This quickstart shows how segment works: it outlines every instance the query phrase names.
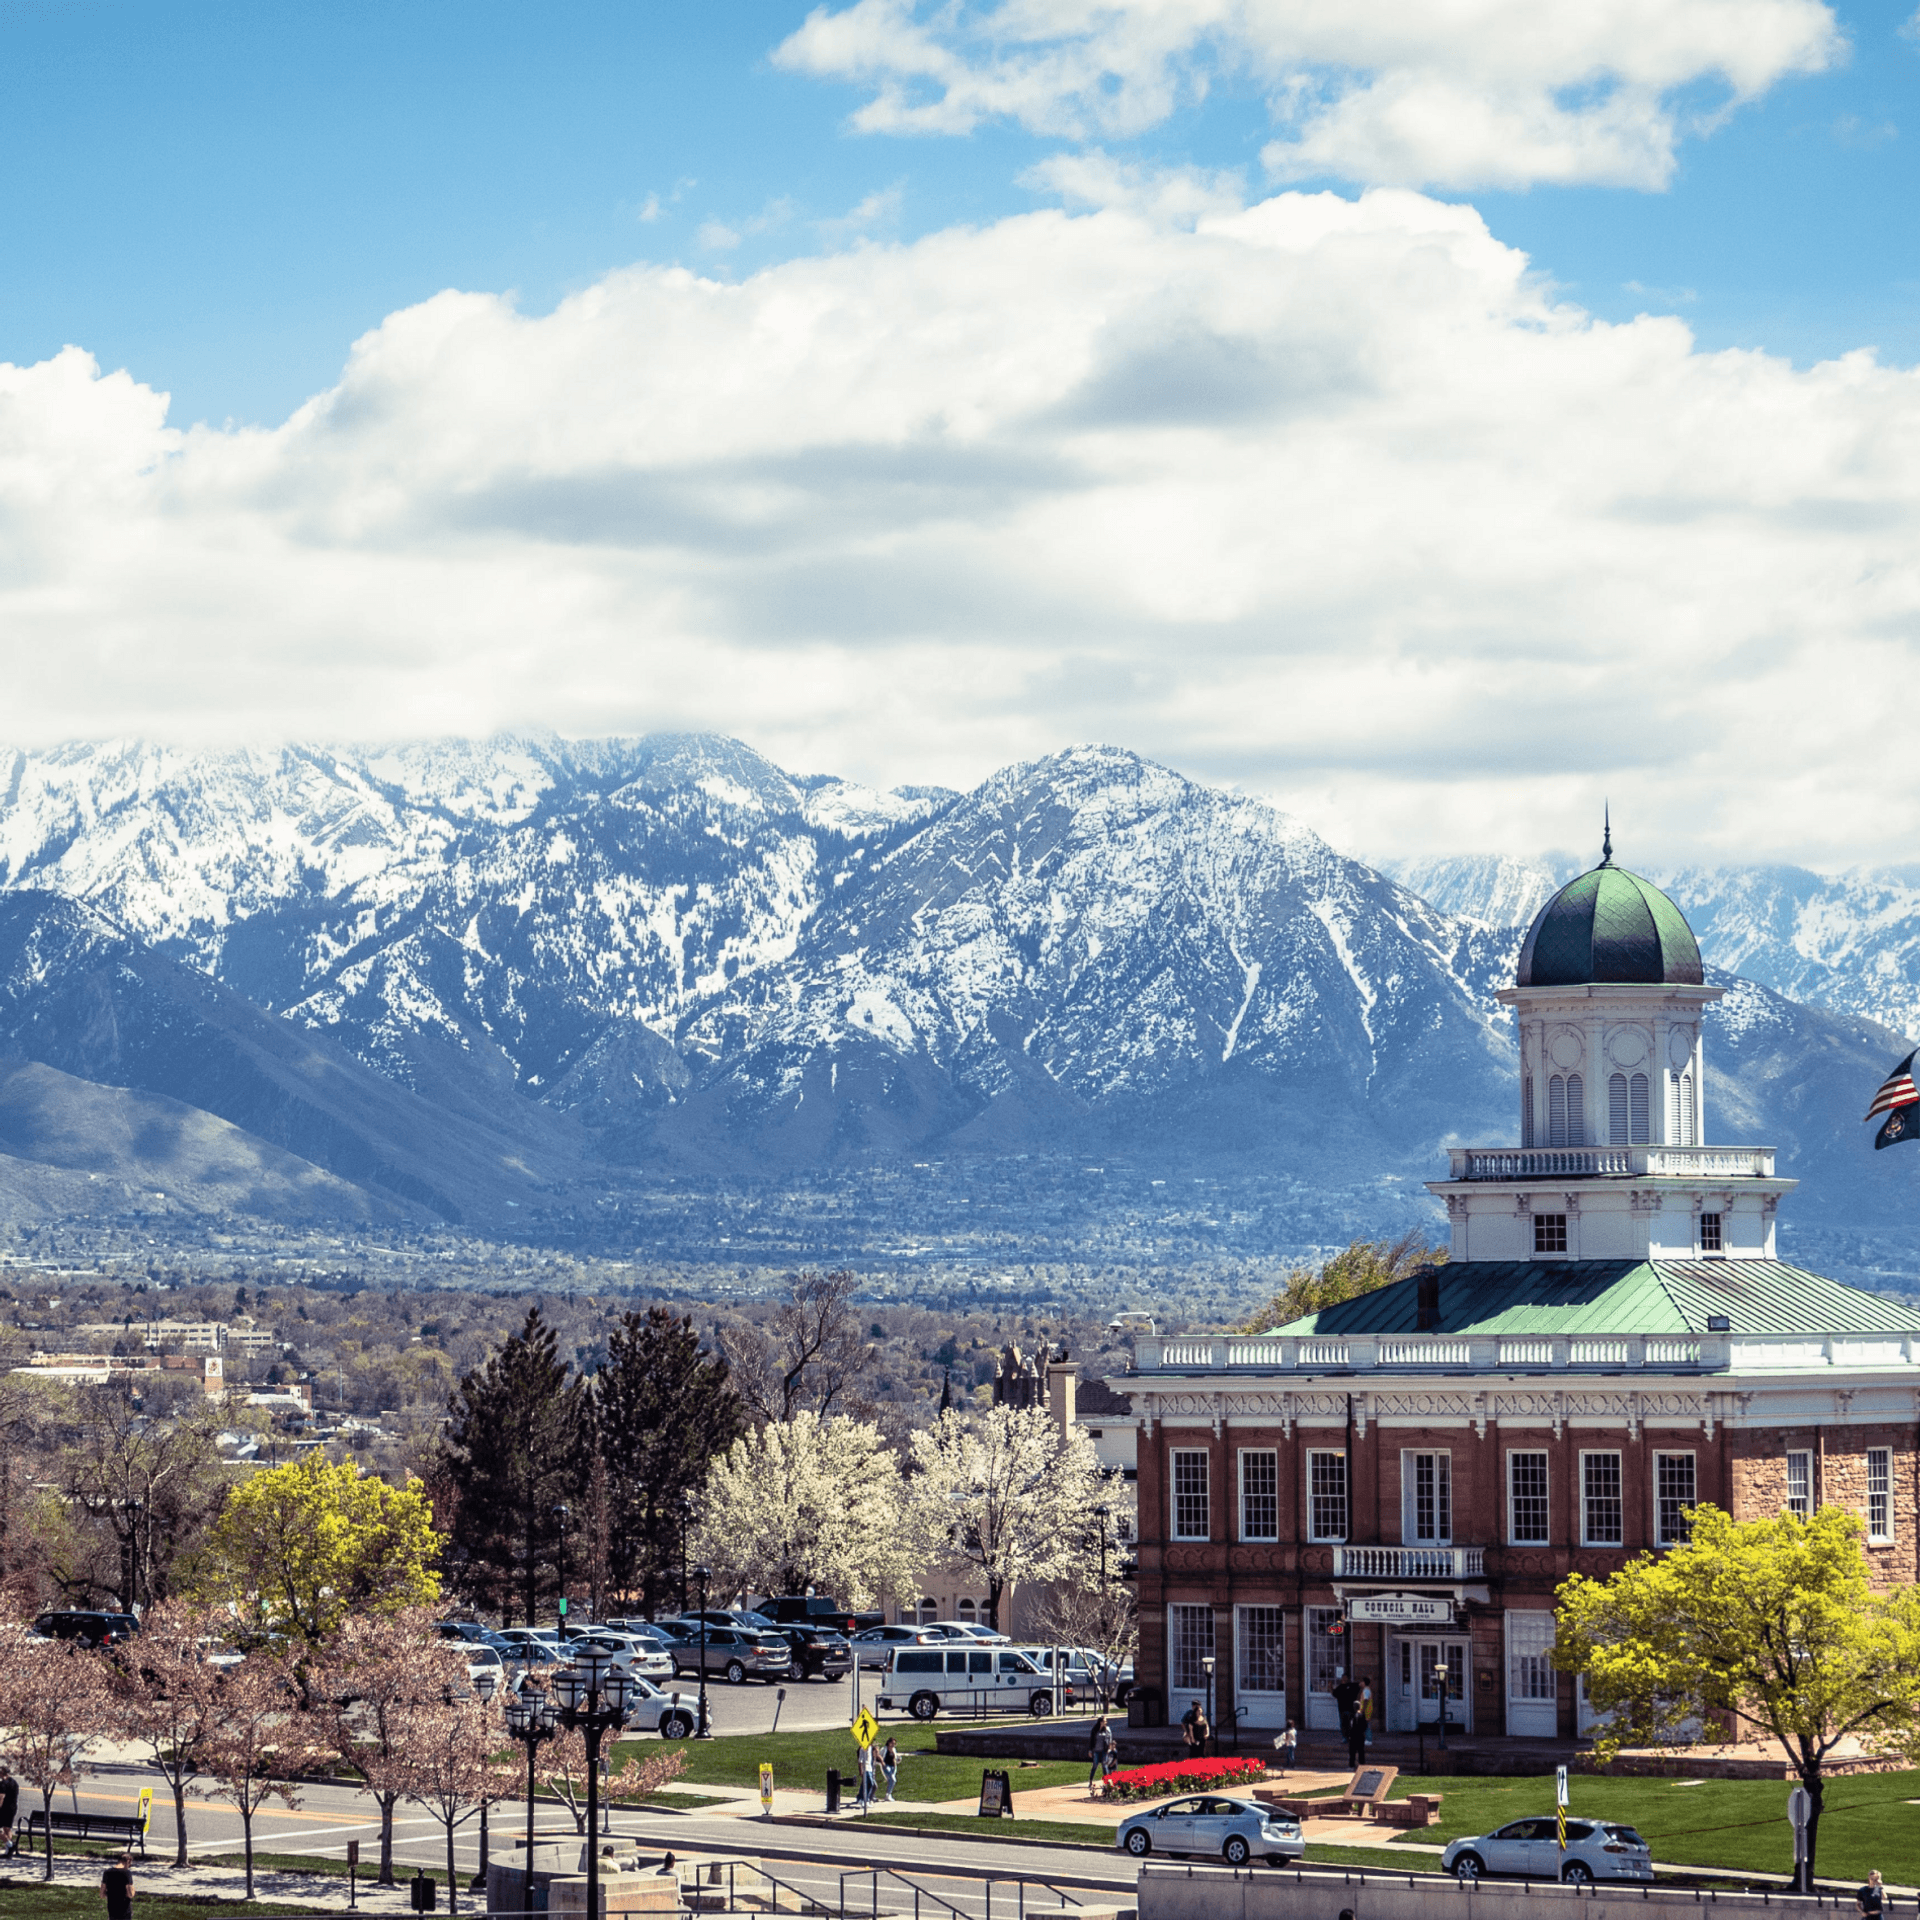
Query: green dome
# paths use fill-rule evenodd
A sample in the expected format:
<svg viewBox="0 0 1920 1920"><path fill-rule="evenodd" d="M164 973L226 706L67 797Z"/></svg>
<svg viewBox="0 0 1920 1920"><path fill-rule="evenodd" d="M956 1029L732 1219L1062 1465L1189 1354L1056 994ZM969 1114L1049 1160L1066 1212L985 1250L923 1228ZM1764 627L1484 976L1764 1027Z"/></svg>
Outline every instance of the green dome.
<svg viewBox="0 0 1920 1920"><path fill-rule="evenodd" d="M1677 907L1660 889L1608 861L1568 883L1543 907L1530 928L1519 957L1516 984L1520 987L1574 986L1594 983L1703 984L1703 968L1697 941Z"/></svg>

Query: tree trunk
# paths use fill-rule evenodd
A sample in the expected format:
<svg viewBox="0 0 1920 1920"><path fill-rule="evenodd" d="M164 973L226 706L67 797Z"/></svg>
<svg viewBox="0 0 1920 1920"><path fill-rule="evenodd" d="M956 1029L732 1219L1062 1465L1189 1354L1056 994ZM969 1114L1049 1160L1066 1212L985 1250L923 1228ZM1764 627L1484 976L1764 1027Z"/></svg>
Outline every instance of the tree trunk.
<svg viewBox="0 0 1920 1920"><path fill-rule="evenodd" d="M54 1862L51 1820L51 1805L53 1786L49 1783L43 1791L43 1803L45 1826L44 1840L45 1848L44 1879L50 1882L54 1877Z"/></svg>
<svg viewBox="0 0 1920 1920"><path fill-rule="evenodd" d="M176 1774L172 1782L174 1804L176 1817L176 1846L175 1867L183 1869L188 1865L188 1851L184 1812L185 1806L185 1774Z"/></svg>
<svg viewBox="0 0 1920 1920"><path fill-rule="evenodd" d="M990 1576L988 1584L988 1626L995 1632L999 1632L999 1607L1004 1588L1004 1582L996 1576Z"/></svg>
<svg viewBox="0 0 1920 1920"><path fill-rule="evenodd" d="M455 1821L450 1818L446 1824L448 1891L448 1912L450 1917L458 1912L458 1880L455 1861L455 1849L454 1845Z"/></svg>
<svg viewBox="0 0 1920 1920"><path fill-rule="evenodd" d="M251 1825L251 1807L243 1796L241 1803L241 1816L243 1823L246 1898L250 1903L254 1897L254 1861Z"/></svg>
<svg viewBox="0 0 1920 1920"><path fill-rule="evenodd" d="M1814 1881L1818 1827L1823 1806L1823 1778L1818 1765L1802 1770L1801 1783L1809 1794L1810 1806L1806 1833L1805 1882L1803 1891L1812 1892Z"/></svg>
<svg viewBox="0 0 1920 1920"><path fill-rule="evenodd" d="M380 1811L380 1861L377 1884L384 1886L395 1886L393 1855L393 1835L395 1806L399 1796L397 1792L386 1792L375 1795Z"/></svg>

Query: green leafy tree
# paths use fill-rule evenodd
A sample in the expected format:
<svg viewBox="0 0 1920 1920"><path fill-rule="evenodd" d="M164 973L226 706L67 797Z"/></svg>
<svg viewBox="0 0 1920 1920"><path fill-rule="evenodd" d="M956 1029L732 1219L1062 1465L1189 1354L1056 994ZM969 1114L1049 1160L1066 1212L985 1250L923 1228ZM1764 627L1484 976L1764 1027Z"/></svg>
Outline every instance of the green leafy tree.
<svg viewBox="0 0 1920 1920"><path fill-rule="evenodd" d="M1842 1742L1857 1736L1868 1748L1913 1761L1920 1753L1920 1594L1910 1585L1874 1592L1857 1516L1838 1508L1741 1523L1709 1504L1693 1510L1690 1541L1665 1553L1638 1557L1603 1582L1575 1575L1561 1586L1556 1666L1585 1676L1589 1702L1608 1718L1595 1742L1602 1760L1629 1746L1693 1743L1736 1714L1780 1742L1811 1801L1805 1869L1811 1884L1827 1761Z"/></svg>
<svg viewBox="0 0 1920 1920"><path fill-rule="evenodd" d="M1270 1300L1234 1331L1249 1334L1261 1333L1407 1278L1422 1267L1443 1264L1450 1258L1447 1249L1427 1245L1419 1231L1412 1231L1395 1241L1357 1240L1317 1269L1296 1268Z"/></svg>
<svg viewBox="0 0 1920 1920"><path fill-rule="evenodd" d="M316 1451L286 1466L261 1471L233 1490L210 1536L196 1584L201 1599L230 1606L240 1618L263 1630L291 1634L313 1648L326 1643L349 1611L389 1612L432 1603L441 1590L436 1568L446 1541L434 1528L432 1510L418 1480L397 1489L348 1460L335 1467Z"/></svg>
<svg viewBox="0 0 1920 1920"><path fill-rule="evenodd" d="M642 1612L651 1617L680 1550L681 1504L704 1484L711 1462L745 1432L746 1415L724 1359L703 1351L692 1320L653 1306L644 1314L628 1312L609 1340L607 1361L595 1378L598 1443L604 1465L607 1579L613 1594L640 1596Z"/></svg>
<svg viewBox="0 0 1920 1920"><path fill-rule="evenodd" d="M461 1381L449 1404L450 1421L444 1444L445 1479L455 1495L450 1563L461 1587L499 1612L505 1622L517 1596L529 1625L538 1620L541 1597L558 1591L560 1565L588 1489L592 1451L592 1407L586 1385L558 1355L556 1337L536 1306L521 1329Z"/></svg>

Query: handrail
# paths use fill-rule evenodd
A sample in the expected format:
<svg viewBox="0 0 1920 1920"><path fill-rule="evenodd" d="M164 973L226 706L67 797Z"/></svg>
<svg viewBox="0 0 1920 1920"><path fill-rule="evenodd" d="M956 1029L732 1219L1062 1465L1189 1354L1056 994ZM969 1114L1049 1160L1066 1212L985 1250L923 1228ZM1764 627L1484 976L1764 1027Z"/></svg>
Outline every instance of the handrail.
<svg viewBox="0 0 1920 1920"><path fill-rule="evenodd" d="M1451 1180L1462 1181L1619 1178L1737 1179L1774 1178L1776 1153L1773 1147L1589 1144L1557 1147L1461 1147L1448 1149Z"/></svg>

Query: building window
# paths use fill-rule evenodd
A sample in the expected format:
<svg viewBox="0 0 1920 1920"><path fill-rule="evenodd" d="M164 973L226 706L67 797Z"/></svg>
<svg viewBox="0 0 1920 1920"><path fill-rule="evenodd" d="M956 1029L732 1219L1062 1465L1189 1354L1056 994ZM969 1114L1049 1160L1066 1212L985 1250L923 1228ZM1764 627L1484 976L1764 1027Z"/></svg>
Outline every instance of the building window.
<svg viewBox="0 0 1920 1920"><path fill-rule="evenodd" d="M1269 1450L1243 1450L1240 1455L1242 1511L1240 1536L1246 1540L1278 1540L1277 1488L1277 1453Z"/></svg>
<svg viewBox="0 0 1920 1920"><path fill-rule="evenodd" d="M1722 1215L1717 1212L1702 1212L1699 1218L1699 1241L1702 1254L1719 1254L1723 1252L1722 1229Z"/></svg>
<svg viewBox="0 0 1920 1920"><path fill-rule="evenodd" d="M1210 1605L1173 1603L1169 1607L1170 1690L1205 1694L1208 1678L1204 1662L1214 1656L1214 1613Z"/></svg>
<svg viewBox="0 0 1920 1920"><path fill-rule="evenodd" d="M1581 1074L1563 1076L1553 1075L1549 1083L1548 1143L1551 1147L1584 1145L1584 1084Z"/></svg>
<svg viewBox="0 0 1920 1920"><path fill-rule="evenodd" d="M1786 1489L1785 1512L1803 1519L1810 1518L1813 1510L1812 1475L1812 1451L1797 1450L1786 1453Z"/></svg>
<svg viewBox="0 0 1920 1920"><path fill-rule="evenodd" d="M1551 1611L1511 1611L1506 1616L1509 1663L1509 1697L1518 1701L1550 1701L1556 1698L1557 1678L1549 1656L1555 1641L1555 1618Z"/></svg>
<svg viewBox="0 0 1920 1920"><path fill-rule="evenodd" d="M1644 1073L1635 1073L1630 1077L1629 1093L1631 1142L1635 1144L1647 1144L1650 1140L1650 1088L1648 1076Z"/></svg>
<svg viewBox="0 0 1920 1920"><path fill-rule="evenodd" d="M1624 1544L1621 1457L1616 1451L1582 1454L1584 1528L1583 1543L1592 1547Z"/></svg>
<svg viewBox="0 0 1920 1920"><path fill-rule="evenodd" d="M1563 1213L1535 1213L1533 1217L1534 1254L1564 1254L1568 1251L1567 1216Z"/></svg>
<svg viewBox="0 0 1920 1920"><path fill-rule="evenodd" d="M1876 1543L1888 1543L1894 1539L1892 1498L1891 1450L1886 1448L1869 1448L1866 1453L1867 1469L1867 1529L1870 1540Z"/></svg>
<svg viewBox="0 0 1920 1920"><path fill-rule="evenodd" d="M1209 1454L1203 1450L1175 1450L1172 1454L1174 1503L1172 1537L1177 1540L1207 1540L1210 1534L1209 1487Z"/></svg>
<svg viewBox="0 0 1920 1920"><path fill-rule="evenodd" d="M1695 1145L1695 1118L1692 1074L1688 1073L1669 1075L1671 1106L1669 1144Z"/></svg>
<svg viewBox="0 0 1920 1920"><path fill-rule="evenodd" d="M1308 1668L1308 1688L1311 1693L1330 1695L1342 1674L1345 1662L1345 1635L1335 1631L1341 1624L1339 1608L1307 1608Z"/></svg>
<svg viewBox="0 0 1920 1920"><path fill-rule="evenodd" d="M1403 1541L1412 1544L1448 1544L1451 1538L1450 1452L1419 1452L1402 1453L1403 1513Z"/></svg>
<svg viewBox="0 0 1920 1920"><path fill-rule="evenodd" d="M1530 1075L1523 1078L1522 1135L1522 1148L1531 1148L1535 1141L1534 1098L1534 1084Z"/></svg>
<svg viewBox="0 0 1920 1920"><path fill-rule="evenodd" d="M1275 1694L1285 1693L1284 1612L1279 1606L1244 1606L1238 1609L1239 1635L1237 1682L1241 1692Z"/></svg>
<svg viewBox="0 0 1920 1920"><path fill-rule="evenodd" d="M1348 1495L1347 1464L1344 1452L1310 1450L1308 1456L1309 1494L1309 1538L1317 1542L1344 1542L1348 1530Z"/></svg>
<svg viewBox="0 0 1920 1920"><path fill-rule="evenodd" d="M1510 1539L1513 1544L1549 1544L1548 1457L1545 1452L1528 1451L1509 1454L1510 1504Z"/></svg>
<svg viewBox="0 0 1920 1920"><path fill-rule="evenodd" d="M1690 1453L1657 1453L1655 1457L1656 1497L1656 1544L1663 1546L1682 1544L1690 1537L1690 1511L1697 1503L1694 1454Z"/></svg>
<svg viewBox="0 0 1920 1920"><path fill-rule="evenodd" d="M964 1624L972 1624L975 1619L975 1602L969 1597L964 1597L959 1600L957 1608L957 1619Z"/></svg>
<svg viewBox="0 0 1920 1920"><path fill-rule="evenodd" d="M1622 1073L1615 1072L1609 1078L1609 1144L1628 1144L1630 1130L1628 1088L1627 1077Z"/></svg>

